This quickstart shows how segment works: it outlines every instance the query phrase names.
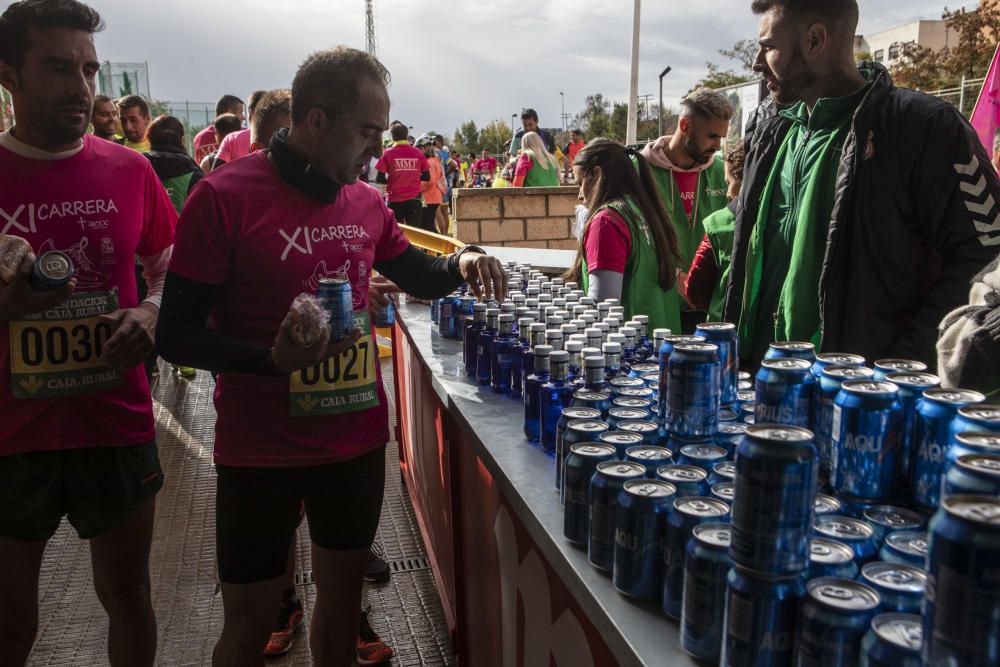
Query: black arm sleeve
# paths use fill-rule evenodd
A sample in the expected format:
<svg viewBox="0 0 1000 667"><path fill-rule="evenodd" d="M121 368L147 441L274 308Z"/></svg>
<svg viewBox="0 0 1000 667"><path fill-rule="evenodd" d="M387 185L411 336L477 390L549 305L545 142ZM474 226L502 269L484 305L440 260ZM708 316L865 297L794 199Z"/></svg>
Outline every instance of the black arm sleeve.
<svg viewBox="0 0 1000 667"><path fill-rule="evenodd" d="M388 181L386 173L378 171L376 177L376 182L380 184L387 184Z"/></svg>
<svg viewBox="0 0 1000 667"><path fill-rule="evenodd" d="M278 375L271 362L269 349L243 342L207 326L208 317L214 304L219 286L193 281L172 272L167 273L156 332L156 344L159 354L166 360L176 365L187 366L213 371L247 373L263 375Z"/></svg>
<svg viewBox="0 0 1000 667"><path fill-rule="evenodd" d="M444 296L455 290L464 281L459 270L457 255L434 257L424 253L411 245L396 257L390 260L375 263L374 267L378 272L391 280L407 293L420 298L428 299Z"/></svg>
<svg viewBox="0 0 1000 667"><path fill-rule="evenodd" d="M430 174L429 170L426 170L421 172L420 180L423 181L430 181Z"/></svg>

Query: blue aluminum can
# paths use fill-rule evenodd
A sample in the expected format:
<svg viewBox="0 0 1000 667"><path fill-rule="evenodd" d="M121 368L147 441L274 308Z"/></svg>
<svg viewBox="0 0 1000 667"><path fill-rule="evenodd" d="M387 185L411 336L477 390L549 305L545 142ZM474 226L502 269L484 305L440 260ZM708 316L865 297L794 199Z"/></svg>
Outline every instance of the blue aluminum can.
<svg viewBox="0 0 1000 667"><path fill-rule="evenodd" d="M693 466L672 464L659 467L656 472L656 478L673 484L677 490L677 494L681 497L692 496L705 496L710 494L710 486L707 480L708 476L705 470Z"/></svg>
<svg viewBox="0 0 1000 667"><path fill-rule="evenodd" d="M651 479L656 479L656 470L663 465L669 465L672 461L672 456L671 451L663 447L648 445L640 445L627 448L625 455L625 460L641 464L646 468L646 478ZM676 487L674 491L676 494Z"/></svg>
<svg viewBox="0 0 1000 667"><path fill-rule="evenodd" d="M649 420L627 420L618 422L617 430L640 434L642 436L644 444L653 445L658 445L660 441L659 427L657 423Z"/></svg>
<svg viewBox="0 0 1000 667"><path fill-rule="evenodd" d="M918 416L917 405L925 390L939 387L941 382L938 376L927 373L889 373L887 380L897 385L899 389L897 396L902 406L902 426L899 450L897 488L903 492L907 499L912 496L911 484L913 477L913 462L917 446L915 435Z"/></svg>
<svg viewBox="0 0 1000 667"><path fill-rule="evenodd" d="M916 453L913 458L912 503L922 509L929 511L935 511L939 504L940 489L948 450L951 423L957 414L959 408L983 402L986 398L979 392L957 389L927 389L917 407L918 416L915 432Z"/></svg>
<svg viewBox="0 0 1000 667"><path fill-rule="evenodd" d="M756 396L754 424L776 424L806 428L810 426L811 403L815 382L811 372L811 364L804 359L788 358L764 359L757 374L755 388Z"/></svg>
<svg viewBox="0 0 1000 667"><path fill-rule="evenodd" d="M626 387L619 389L618 395L616 398L637 398L649 401L655 411L656 401L656 397L653 390L647 387L637 388Z"/></svg>
<svg viewBox="0 0 1000 667"><path fill-rule="evenodd" d="M718 430L718 415L720 407L720 364L717 346L709 343L689 343L675 345L668 362L668 395L664 404L665 411L662 415L665 430L673 436L684 438L712 438Z"/></svg>
<svg viewBox="0 0 1000 667"><path fill-rule="evenodd" d="M724 482L718 482L711 485L710 492L710 496L724 501L732 505L735 499L735 484L731 481Z"/></svg>
<svg viewBox="0 0 1000 667"><path fill-rule="evenodd" d="M654 403L650 399L618 396L612 399L612 406L617 407L628 408L646 411L650 415L654 408Z"/></svg>
<svg viewBox="0 0 1000 667"><path fill-rule="evenodd" d="M906 508L889 505L879 505L864 509L860 518L873 527L876 543L880 548L888 534L900 531L917 531L925 529L926 521L923 514Z"/></svg>
<svg viewBox="0 0 1000 667"><path fill-rule="evenodd" d="M723 482L734 482L736 473L736 466L734 461L721 461L714 464L708 480L711 485Z"/></svg>
<svg viewBox="0 0 1000 667"><path fill-rule="evenodd" d="M655 480L645 479L626 481L618 499L615 517L615 538L612 581L616 590L632 598L654 600L660 595L663 576L663 563L662 555L667 518L677 491L670 483Z"/></svg>
<svg viewBox="0 0 1000 667"><path fill-rule="evenodd" d="M606 429L606 425L600 422L600 413L597 409L569 407L564 408L556 428L555 480L557 490L562 488L563 465L570 446L578 442L593 441L599 433ZM599 423L601 427L594 426L576 429L567 442L566 435L570 423L578 422Z"/></svg>
<svg viewBox="0 0 1000 667"><path fill-rule="evenodd" d="M323 306L329 315L330 341L336 341L344 338L354 329L353 302L353 292L350 282L344 278L324 278L319 280L316 295L317 299Z"/></svg>
<svg viewBox="0 0 1000 667"><path fill-rule="evenodd" d="M724 612L728 572L731 568L728 552L730 540L730 527L725 523L706 523L695 526L686 548L684 572L683 599L680 622L680 638L682 648L697 659L717 664L721 651L724 628Z"/></svg>
<svg viewBox="0 0 1000 667"><path fill-rule="evenodd" d="M893 383L868 380L856 380L844 382L834 404L832 431L833 436L831 485L836 492L864 499L888 499L896 496L898 449L902 424L902 409L897 397L898 388Z"/></svg>
<svg viewBox="0 0 1000 667"><path fill-rule="evenodd" d="M746 425L754 425L755 421L756 403L755 401L741 404L740 409L740 422Z"/></svg>
<svg viewBox="0 0 1000 667"><path fill-rule="evenodd" d="M609 393L605 392L597 392L584 389L580 389L573 393L572 407L588 407L597 409L601 411L602 417L606 417L611 406L611 397Z"/></svg>
<svg viewBox="0 0 1000 667"><path fill-rule="evenodd" d="M460 307L460 296L454 293L441 299L439 309L438 332L440 336L450 338L457 338L459 335L458 326L458 315Z"/></svg>
<svg viewBox="0 0 1000 667"><path fill-rule="evenodd" d="M885 501L880 499L872 499L858 498L848 495L838 493L836 497L841 503L843 510L841 513L847 516L859 519L863 519L863 515L866 510L885 504Z"/></svg>
<svg viewBox="0 0 1000 667"><path fill-rule="evenodd" d="M729 518L730 506L717 498L692 496L675 499L667 521L663 553L664 573L661 602L664 613L671 618L680 619L683 598L684 572L684 562L687 544L691 537L694 527L701 524L725 522Z"/></svg>
<svg viewBox="0 0 1000 667"><path fill-rule="evenodd" d="M839 514L843 513L843 505L839 499L829 495L817 493L814 504L814 514L816 517L828 514Z"/></svg>
<svg viewBox="0 0 1000 667"><path fill-rule="evenodd" d="M995 455L1000 456L1000 433L982 432L965 432L956 434L950 444L945 459L945 465L946 469L955 463L960 457L972 454Z"/></svg>
<svg viewBox="0 0 1000 667"><path fill-rule="evenodd" d="M631 388L642 388L646 386L645 382L638 377L632 377L620 375L608 380L608 387L613 397L618 397L620 389Z"/></svg>
<svg viewBox="0 0 1000 667"><path fill-rule="evenodd" d="M963 494L976 494L996 496L1000 496L1000 455L968 454L959 459L945 474L942 489L942 497Z"/></svg>
<svg viewBox="0 0 1000 667"><path fill-rule="evenodd" d="M615 460L599 463L590 483L590 525L588 547L588 559L593 566L602 571L612 573L614 558L616 509L619 495L626 481L644 478L645 468L640 464Z"/></svg>
<svg viewBox="0 0 1000 667"><path fill-rule="evenodd" d="M590 483L598 464L615 459L614 447L587 442L571 445L565 460L564 481L564 536L572 543L585 547L589 540L589 493Z"/></svg>
<svg viewBox="0 0 1000 667"><path fill-rule="evenodd" d="M879 593L884 611L919 614L926 587L927 573L921 568L906 564L878 561L874 561L864 565L861 570L860 581L871 587Z"/></svg>
<svg viewBox="0 0 1000 667"><path fill-rule="evenodd" d="M802 359L810 362L810 366L816 359L815 346L811 343L807 342L789 341L778 341L770 344L769 348L764 357L765 360L784 358Z"/></svg>
<svg viewBox="0 0 1000 667"><path fill-rule="evenodd" d="M703 337L707 343L715 344L718 348L718 352L720 363L720 376L721 406L732 406L736 401L739 368L738 338L735 325L731 323L717 322L699 324L695 330L695 335Z"/></svg>
<svg viewBox="0 0 1000 667"><path fill-rule="evenodd" d="M756 394L753 388L753 382L747 381L751 388L737 391L737 405L741 406L747 403L755 403ZM737 408L738 412L739 408Z"/></svg>
<svg viewBox="0 0 1000 667"><path fill-rule="evenodd" d="M730 556L734 564L769 575L788 575L804 571L809 565L809 541L811 537L817 482L816 453L811 432L803 428L775 425L751 426L737 450L736 460L735 497L732 521L732 543Z"/></svg>
<svg viewBox="0 0 1000 667"><path fill-rule="evenodd" d="M929 539L926 532L918 531L899 531L887 535L884 543L879 551L878 558L882 561L907 564L922 568L926 567L927 556L929 552Z"/></svg>
<svg viewBox="0 0 1000 667"><path fill-rule="evenodd" d="M431 300L430 309L430 314L432 323L437 324L439 323L440 315L440 304L442 300L441 298L436 298Z"/></svg>
<svg viewBox="0 0 1000 667"><path fill-rule="evenodd" d="M720 409L719 416L720 428L723 423L738 423L740 414L734 409L737 403L733 403L732 407L725 407Z"/></svg>
<svg viewBox="0 0 1000 667"><path fill-rule="evenodd" d="M861 655L860 643L879 609L880 602L879 593L865 584L852 580L828 577L810 580L807 584L807 594L801 605L797 630L794 663L796 667L816 666L853 667L860 663Z"/></svg>
<svg viewBox="0 0 1000 667"><path fill-rule="evenodd" d="M675 345L693 343L705 343L704 337L698 336L684 336L678 335L665 337L657 354L658 368L660 377L658 393L659 398L658 405L658 412L662 421L665 410L665 403L668 392L669 365L669 358L673 350Z"/></svg>
<svg viewBox="0 0 1000 667"><path fill-rule="evenodd" d="M720 423L718 432L713 439L715 444L726 449L728 458L734 458L736 450L743 436L748 428L746 424L735 422L730 423Z"/></svg>
<svg viewBox="0 0 1000 667"><path fill-rule="evenodd" d="M846 579L855 579L859 574L859 567L854 561L854 553L849 547L842 543L825 538L815 537L810 541L810 563L808 571L808 579L814 579L820 577L836 577Z"/></svg>
<svg viewBox="0 0 1000 667"><path fill-rule="evenodd" d="M938 666L986 667L1000 664L1000 537L1000 498L980 495L956 495L943 499L939 510L930 521L930 546L927 587L923 608L923 659L925 665Z"/></svg>
<svg viewBox="0 0 1000 667"><path fill-rule="evenodd" d="M830 366L822 369L814 389L811 422L813 431L816 437L816 443L820 464L821 479L828 480L832 469L834 435L832 431L833 425L834 403L844 381L872 378L872 370L861 366Z"/></svg>
<svg viewBox="0 0 1000 667"><path fill-rule="evenodd" d="M844 353L821 353L816 355L811 371L818 382L823 369L828 367L837 366L847 366L864 367L866 362L865 358L859 355Z"/></svg>
<svg viewBox="0 0 1000 667"><path fill-rule="evenodd" d="M609 431L602 432L597 438L597 442L613 446L616 451L616 458L620 460L625 460L628 449L643 445L643 439L641 434L623 431Z"/></svg>
<svg viewBox="0 0 1000 667"><path fill-rule="evenodd" d="M888 375L894 373L906 373L910 374L919 373L923 373L927 371L927 365L922 362L914 360L898 359L881 359L875 361L873 365L874 373L874 379L877 381L884 381L888 379Z"/></svg>
<svg viewBox="0 0 1000 667"><path fill-rule="evenodd" d="M884 613L875 616L868 632L862 641L862 652L861 667L921 667L922 623L920 616L915 614Z"/></svg>
<svg viewBox="0 0 1000 667"><path fill-rule="evenodd" d="M716 463L726 462L727 456L727 452L724 448L711 444L688 444L680 447L677 458L677 463L685 465L691 465L704 469L710 476Z"/></svg>
<svg viewBox="0 0 1000 667"><path fill-rule="evenodd" d="M659 373L659 367L657 363L637 363L631 365L628 376L634 379L642 379L642 377L650 373ZM648 386L645 380L643 380L643 386Z"/></svg>
<svg viewBox="0 0 1000 667"><path fill-rule="evenodd" d="M792 664L795 634L799 606L806 589L805 578L800 575L781 577L769 576L734 566L728 573L725 614L725 631L722 653L719 663L720 667L753 667L788 666Z"/></svg>
<svg viewBox="0 0 1000 667"><path fill-rule="evenodd" d="M967 433L992 433L1000 436L1000 406L976 405L959 408L957 414L949 428L949 444L954 446L958 434Z"/></svg>
<svg viewBox="0 0 1000 667"><path fill-rule="evenodd" d="M851 548L857 562L860 566L875 559L878 549L874 537L874 529L868 524L861 520L841 515L824 515L816 518L814 525L815 537L822 537L840 542Z"/></svg>
<svg viewBox="0 0 1000 667"><path fill-rule="evenodd" d="M390 301L387 305L383 306L376 304L373 305L373 317L372 324L376 327L392 327L395 323L395 305Z"/></svg>
<svg viewBox="0 0 1000 667"><path fill-rule="evenodd" d="M612 430L619 430L618 425L623 421L634 421L632 420L647 421L651 418L648 410L635 408L613 407L609 409L607 417L607 423Z"/></svg>

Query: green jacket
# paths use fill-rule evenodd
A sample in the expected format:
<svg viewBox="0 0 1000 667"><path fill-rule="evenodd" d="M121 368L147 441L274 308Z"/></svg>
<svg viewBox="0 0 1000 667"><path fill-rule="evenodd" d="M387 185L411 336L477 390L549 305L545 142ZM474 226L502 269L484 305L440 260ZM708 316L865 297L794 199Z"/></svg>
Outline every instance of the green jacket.
<svg viewBox="0 0 1000 667"><path fill-rule="evenodd" d="M644 314L649 317L648 330L667 328L674 332L681 332L680 310L681 299L675 288L664 290L658 285L658 265L656 248L646 222L637 206L630 198L624 201L620 200L612 201L598 209L594 214L609 207L624 218L629 227L632 242L623 277L621 304L624 308L627 321L637 314ZM586 259L584 255L581 284L585 293L589 291L589 275Z"/></svg>
<svg viewBox="0 0 1000 667"><path fill-rule="evenodd" d="M735 215L732 208L728 206L712 214L703 221L705 231L711 243L718 270L717 282L713 290L708 312L708 321L717 322L722 321L722 316L725 298L725 291L730 275L735 224Z"/></svg>
<svg viewBox="0 0 1000 667"><path fill-rule="evenodd" d="M727 189L724 172L724 162L720 157L716 157L711 166L699 173L691 217L687 214L676 182L670 169L650 164L653 178L665 208L674 226L677 236L681 270L688 271L695 254L705 234L703 223L705 218L728 205Z"/></svg>

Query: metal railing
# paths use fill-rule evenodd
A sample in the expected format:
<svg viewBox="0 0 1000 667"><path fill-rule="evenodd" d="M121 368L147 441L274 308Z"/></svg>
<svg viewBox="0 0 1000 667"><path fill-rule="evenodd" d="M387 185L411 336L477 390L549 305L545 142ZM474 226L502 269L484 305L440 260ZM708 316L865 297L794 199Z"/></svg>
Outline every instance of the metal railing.
<svg viewBox="0 0 1000 667"><path fill-rule="evenodd" d="M462 248L466 245L458 239L406 225L401 224L399 226L411 244L418 248L440 255L449 254Z"/></svg>
<svg viewBox="0 0 1000 667"><path fill-rule="evenodd" d="M960 85L933 91L925 91L927 94L941 98L955 106L963 115L970 116L976 103L981 88L985 81L985 77L979 78L967 78L963 76Z"/></svg>

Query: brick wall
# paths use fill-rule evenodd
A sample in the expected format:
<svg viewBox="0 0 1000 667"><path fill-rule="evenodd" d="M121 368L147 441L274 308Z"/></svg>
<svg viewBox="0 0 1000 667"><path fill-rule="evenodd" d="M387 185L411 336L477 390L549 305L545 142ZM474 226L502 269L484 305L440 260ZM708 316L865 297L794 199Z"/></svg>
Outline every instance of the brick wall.
<svg viewBox="0 0 1000 667"><path fill-rule="evenodd" d="M535 248L576 249L578 243L572 232L578 188L574 186L542 188L496 188L458 189L454 197L457 238L463 242L485 245Z"/></svg>

